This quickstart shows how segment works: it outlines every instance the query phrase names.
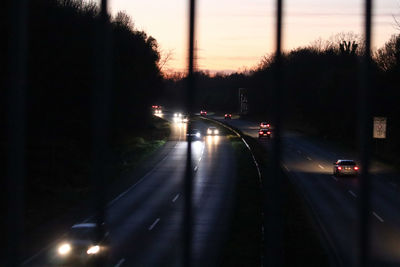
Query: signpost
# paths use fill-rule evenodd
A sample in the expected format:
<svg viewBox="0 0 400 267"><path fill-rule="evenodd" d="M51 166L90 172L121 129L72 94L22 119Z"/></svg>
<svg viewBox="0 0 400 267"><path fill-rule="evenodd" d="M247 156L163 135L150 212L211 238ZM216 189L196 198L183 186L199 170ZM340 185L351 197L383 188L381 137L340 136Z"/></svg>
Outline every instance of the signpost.
<svg viewBox="0 0 400 267"><path fill-rule="evenodd" d="M373 132L373 138L376 139L386 139L386 134L387 118L385 117L374 117Z"/></svg>

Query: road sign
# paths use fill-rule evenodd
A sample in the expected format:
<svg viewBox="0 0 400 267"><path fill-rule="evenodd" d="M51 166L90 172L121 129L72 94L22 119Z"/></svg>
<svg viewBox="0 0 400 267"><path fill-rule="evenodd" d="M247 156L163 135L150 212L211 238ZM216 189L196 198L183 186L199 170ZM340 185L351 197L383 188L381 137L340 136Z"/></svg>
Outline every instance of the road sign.
<svg viewBox="0 0 400 267"><path fill-rule="evenodd" d="M387 118L385 117L374 117L373 134L373 138L381 139L385 139L386 137L386 132Z"/></svg>

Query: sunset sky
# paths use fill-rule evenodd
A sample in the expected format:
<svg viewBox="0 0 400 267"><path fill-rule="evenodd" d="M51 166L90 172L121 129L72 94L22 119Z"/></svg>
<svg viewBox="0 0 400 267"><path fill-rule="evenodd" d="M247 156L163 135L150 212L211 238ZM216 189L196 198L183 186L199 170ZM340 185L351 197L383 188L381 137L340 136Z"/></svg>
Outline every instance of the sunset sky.
<svg viewBox="0 0 400 267"><path fill-rule="evenodd" d="M231 72L255 66L263 56L273 52L274 46L274 8L275 0L199 0L197 4L197 32L196 40L197 48L198 68L203 70ZM286 0L284 7L284 49L289 49L307 45L319 38L327 39L332 35L342 32L362 33L363 19L363 0ZM119 11L124 11L131 16L136 28L156 38L162 51L167 52L172 52L172 57L165 69L180 71L186 69L187 43L188 0L109 0L112 15ZM400 19L400 0L379 0L374 3L373 47L379 48L389 39L392 34L400 34L400 30L396 28L393 15Z"/></svg>

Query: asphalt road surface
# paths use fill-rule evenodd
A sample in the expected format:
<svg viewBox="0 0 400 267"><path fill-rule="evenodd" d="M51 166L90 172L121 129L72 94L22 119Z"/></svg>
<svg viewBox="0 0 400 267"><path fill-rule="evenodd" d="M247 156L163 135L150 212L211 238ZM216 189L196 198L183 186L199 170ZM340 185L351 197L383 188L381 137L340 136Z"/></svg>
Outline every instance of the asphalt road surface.
<svg viewBox="0 0 400 267"><path fill-rule="evenodd" d="M186 139L186 124L174 123L172 137L174 143L169 152L146 174L137 182L110 202L107 207L107 223L110 231L112 255L110 262L106 266L182 266L182 226L184 195L183 188L183 182L186 159L187 144ZM235 160L233 150L228 140L223 136L217 136L211 137L205 136L200 140L192 143L194 176L193 181L193 211L194 215L193 236L193 266L218 266L218 261L228 228L235 183ZM49 259L57 242L55 237L55 241L34 255L25 262L24 266L53 266ZM194 127L206 134L207 122L197 121ZM167 119L171 119L171 115L163 114Z"/></svg>
<svg viewBox="0 0 400 267"><path fill-rule="evenodd" d="M282 166L292 181L296 185L307 201L330 251L331 256L335 257L338 266L356 266L357 249L359 181L359 177L333 177L333 163L338 159L353 159L357 161L356 152L336 147L321 140L315 140L294 132L285 132L282 137L283 143L283 151ZM372 203L370 215L372 237L371 244L373 266L400 266L400 186L395 182L399 180L399 175L392 168L374 160L371 167ZM214 118L240 129L243 133L258 139L259 124L235 117L230 120L215 116ZM259 142L269 149L272 139L267 139Z"/></svg>

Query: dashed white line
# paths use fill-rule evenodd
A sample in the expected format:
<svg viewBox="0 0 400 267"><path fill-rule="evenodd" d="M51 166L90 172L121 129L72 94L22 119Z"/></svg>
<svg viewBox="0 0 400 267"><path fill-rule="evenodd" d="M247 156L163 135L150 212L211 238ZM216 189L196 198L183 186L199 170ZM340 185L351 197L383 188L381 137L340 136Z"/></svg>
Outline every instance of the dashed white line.
<svg viewBox="0 0 400 267"><path fill-rule="evenodd" d="M357 198L357 196L353 191L349 190L348 192L354 197Z"/></svg>
<svg viewBox="0 0 400 267"><path fill-rule="evenodd" d="M290 171L290 170L284 163L283 166L289 173Z"/></svg>
<svg viewBox="0 0 400 267"><path fill-rule="evenodd" d="M180 194L177 194L172 200L172 202L174 202L179 198Z"/></svg>
<svg viewBox="0 0 400 267"><path fill-rule="evenodd" d="M338 179L334 176L330 176L336 181L338 181Z"/></svg>
<svg viewBox="0 0 400 267"><path fill-rule="evenodd" d="M195 166L194 169L195 173L198 169L198 166Z"/></svg>
<svg viewBox="0 0 400 267"><path fill-rule="evenodd" d="M318 164L318 165L321 169L325 169L322 165Z"/></svg>
<svg viewBox="0 0 400 267"><path fill-rule="evenodd" d="M160 218L157 218L153 223L148 229L150 231L155 227L160 220Z"/></svg>
<svg viewBox="0 0 400 267"><path fill-rule="evenodd" d="M202 159L202 157L200 157L198 161L200 162Z"/></svg>
<svg viewBox="0 0 400 267"><path fill-rule="evenodd" d="M312 161L312 159L311 158L307 156L307 158L306 156L307 160Z"/></svg>
<svg viewBox="0 0 400 267"><path fill-rule="evenodd" d="M125 261L125 259L123 258L113 267L120 267Z"/></svg>
<svg viewBox="0 0 400 267"><path fill-rule="evenodd" d="M382 223L385 221L375 212L373 212L373 215Z"/></svg>

